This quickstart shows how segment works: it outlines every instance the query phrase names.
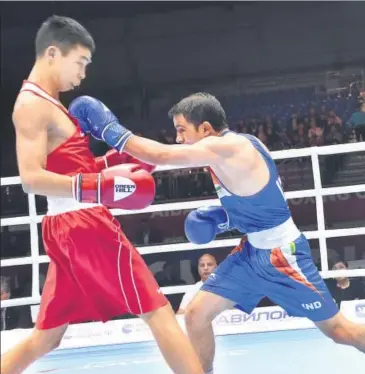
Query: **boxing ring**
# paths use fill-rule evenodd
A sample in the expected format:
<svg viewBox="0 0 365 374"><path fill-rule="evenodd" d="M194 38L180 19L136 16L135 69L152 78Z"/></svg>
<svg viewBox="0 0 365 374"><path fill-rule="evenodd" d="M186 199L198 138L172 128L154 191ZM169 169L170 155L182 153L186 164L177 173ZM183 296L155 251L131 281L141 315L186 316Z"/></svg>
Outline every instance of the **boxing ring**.
<svg viewBox="0 0 365 374"><path fill-rule="evenodd" d="M251 315L232 310L223 313L214 320L214 329L217 336L217 351L215 373L241 372L242 367L256 373L289 374L295 369L297 374L305 374L308 370L326 373L342 373L351 367L353 374L363 372L365 365L365 356L352 348L337 345L317 331L311 322L301 318L290 317L280 307L257 308ZM88 323L70 326L61 345L58 349L31 366L25 373L65 372L75 374L87 371L91 373L101 373L106 370L111 374L122 372L130 374L155 373L163 374L170 372L163 360L151 335L143 322L137 319L115 320L107 323ZM365 184L323 188L321 178L319 156L360 152L365 152L365 142L357 143L271 152L274 159L290 159L310 156L315 187L311 189L285 192L286 199L315 197L316 206L317 230L303 232L308 239L318 239L320 252L321 274L323 278L348 277L365 277L365 269L329 270L328 265L327 239L332 238L365 235L365 227L326 229L324 210L323 197L340 194L363 193L365 189ZM32 296L2 301L1 308L7 307L38 304L40 300L39 265L50 261L47 255L40 255L38 240L38 224L42 221L43 215L37 213L35 195L28 194L29 216L1 219L1 226L26 224L30 226L31 252L29 257L1 260L1 268L19 265L32 265ZM229 247L234 247L240 242L239 238L218 239L206 245L194 245L190 243L164 244L138 248L142 255L164 252L172 252ZM115 216L192 209L207 205L215 205L220 204L218 199L201 200L153 205L144 210L134 211L111 210ZM341 309L348 318L365 325L365 299L342 303ZM1 332L1 349L3 353L31 331L21 329ZM161 287L165 294L176 294L186 292L190 286ZM20 177L1 178L1 186L20 184ZM175 167L159 167L157 171L175 170ZM184 329L183 319L179 315L179 321Z"/></svg>

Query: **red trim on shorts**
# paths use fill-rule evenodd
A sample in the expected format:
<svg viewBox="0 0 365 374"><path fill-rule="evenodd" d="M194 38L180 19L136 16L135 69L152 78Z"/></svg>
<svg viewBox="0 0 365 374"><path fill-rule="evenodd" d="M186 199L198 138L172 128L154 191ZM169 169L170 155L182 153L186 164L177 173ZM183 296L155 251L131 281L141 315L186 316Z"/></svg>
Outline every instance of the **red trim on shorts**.
<svg viewBox="0 0 365 374"><path fill-rule="evenodd" d="M300 273L290 266L290 265L279 248L274 248L271 252L270 257L270 261L273 266L281 273L287 276L293 280L302 284L319 294L320 293L315 286L304 278Z"/></svg>

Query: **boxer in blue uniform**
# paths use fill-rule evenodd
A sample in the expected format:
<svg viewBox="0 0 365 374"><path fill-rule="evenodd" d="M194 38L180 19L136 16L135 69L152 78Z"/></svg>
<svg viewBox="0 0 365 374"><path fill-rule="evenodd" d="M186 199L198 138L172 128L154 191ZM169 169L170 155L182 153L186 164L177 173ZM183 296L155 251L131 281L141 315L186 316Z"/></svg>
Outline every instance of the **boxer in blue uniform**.
<svg viewBox="0 0 365 374"><path fill-rule="evenodd" d="M198 93L185 98L171 109L169 115L173 119L179 145L166 145L134 135L120 123L112 113L98 100L87 97L78 98L70 107L70 112L76 116L85 132L103 140L119 151L124 151L148 163L193 166L209 166L215 187L222 206L201 208L190 212L185 223L186 236L193 243L202 244L211 242L217 234L233 228L247 234L247 241L226 258L204 284L188 308L185 318L189 336L198 353L206 373L212 373L215 348L212 321L222 311L236 307L249 314L263 297L267 296L293 316L308 317L325 334L338 343L351 345L365 353L365 327L350 322L340 312L313 262L308 241L293 222L283 191L275 164L267 148L254 136L229 131L224 110L216 98L208 94Z"/></svg>

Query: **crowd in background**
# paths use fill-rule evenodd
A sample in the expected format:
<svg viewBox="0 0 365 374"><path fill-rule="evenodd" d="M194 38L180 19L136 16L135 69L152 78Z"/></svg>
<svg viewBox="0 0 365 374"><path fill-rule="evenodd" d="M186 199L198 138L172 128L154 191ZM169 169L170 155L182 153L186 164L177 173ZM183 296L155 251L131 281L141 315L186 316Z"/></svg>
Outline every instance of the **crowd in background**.
<svg viewBox="0 0 365 374"><path fill-rule="evenodd" d="M236 111L233 115L226 109L231 130L241 133L256 135L270 150L277 150L337 144L350 142L365 141L365 94L357 92L350 95L346 93L323 97L315 96L312 89L277 92L255 96L255 105L253 110ZM174 144L174 138L167 129L162 129L154 139L166 144ZM252 105L246 96L240 96L232 101L239 102L235 105L244 107ZM270 100L270 104L260 103L261 99L264 103Z"/></svg>

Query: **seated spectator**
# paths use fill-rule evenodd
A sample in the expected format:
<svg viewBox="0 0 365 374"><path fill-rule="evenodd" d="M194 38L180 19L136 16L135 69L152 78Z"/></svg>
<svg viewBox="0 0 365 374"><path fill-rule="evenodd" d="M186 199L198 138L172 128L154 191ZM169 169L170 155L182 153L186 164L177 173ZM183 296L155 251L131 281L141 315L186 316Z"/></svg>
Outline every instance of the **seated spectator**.
<svg viewBox="0 0 365 374"><path fill-rule="evenodd" d="M294 144L296 148L300 148L307 147L308 145L308 139L307 135L305 131L305 128L303 123L299 123L297 126L297 131L294 132L293 137L293 144Z"/></svg>
<svg viewBox="0 0 365 374"><path fill-rule="evenodd" d="M167 261L163 266L163 270L155 274L156 281L157 281L160 287L173 286L180 285L184 285L187 283L186 282L179 278L174 271L174 265L171 263Z"/></svg>
<svg viewBox="0 0 365 374"><path fill-rule="evenodd" d="M292 114L292 115L288 124L287 128L290 134L292 134L296 132L297 130L298 121L298 117L297 114Z"/></svg>
<svg viewBox="0 0 365 374"><path fill-rule="evenodd" d="M265 118L265 123L266 129L270 129L271 128L274 132L276 129L276 122L271 118L273 117L267 116Z"/></svg>
<svg viewBox="0 0 365 374"><path fill-rule="evenodd" d="M136 244L139 245L147 245L151 244L162 243L163 239L163 238L159 230L154 228L150 223L148 218L144 218L141 223L136 234Z"/></svg>
<svg viewBox="0 0 365 374"><path fill-rule="evenodd" d="M4 301L10 299L10 290L9 279L6 277L1 276L0 278L1 288L1 301ZM1 308L1 325L0 329L1 331L6 330L7 320L8 318L7 313L8 315L7 310L9 308Z"/></svg>
<svg viewBox="0 0 365 374"><path fill-rule="evenodd" d="M354 112L351 117L347 123L347 125L352 127L351 128L355 131L357 141L365 141L365 102L361 104L360 111Z"/></svg>
<svg viewBox="0 0 365 374"><path fill-rule="evenodd" d="M310 127L308 132L308 136L309 140L311 146L318 146L323 144L323 131L317 124L316 120L313 117L310 121Z"/></svg>
<svg viewBox="0 0 365 374"><path fill-rule="evenodd" d="M328 126L336 125L341 126L342 124L342 119L338 116L336 114L333 110L328 113L328 117L327 122Z"/></svg>
<svg viewBox="0 0 365 374"><path fill-rule="evenodd" d="M280 139L279 144L280 144L280 148L287 149L289 149L293 147L293 142L289 136L287 131L285 129L281 131L280 135Z"/></svg>
<svg viewBox="0 0 365 374"><path fill-rule="evenodd" d="M357 278L339 277L333 281L328 282L328 288L339 307L342 301L360 299L365 299L365 285L361 280ZM348 264L344 261L338 261L333 265L332 270L344 270L348 269Z"/></svg>
<svg viewBox="0 0 365 374"><path fill-rule="evenodd" d="M339 127L340 126L332 125L328 130L328 131L325 137L325 143L330 145L333 144L341 144L343 141L343 136Z"/></svg>
<svg viewBox="0 0 365 374"><path fill-rule="evenodd" d="M305 128L308 129L309 129L310 125L310 121L309 117L304 117L303 122Z"/></svg>
<svg viewBox="0 0 365 374"><path fill-rule="evenodd" d="M327 110L325 105L322 105L320 109L319 116L319 123L322 128L326 127L328 115Z"/></svg>
<svg viewBox="0 0 365 374"><path fill-rule="evenodd" d="M243 133L243 130L244 124L243 120L240 120L236 125L236 130L234 130L238 133Z"/></svg>
<svg viewBox="0 0 365 374"><path fill-rule="evenodd" d="M262 124L261 123L258 127L257 134L257 138L259 138L262 143L267 144L267 139L268 141L267 135L265 130L265 126Z"/></svg>
<svg viewBox="0 0 365 374"><path fill-rule="evenodd" d="M33 324L31 316L31 310L29 305L25 306L21 306L5 308L1 308L1 320L0 331L21 328L29 328L33 327ZM1 288L1 301L8 300L12 298L19 298L24 297L24 290L19 288L12 291L9 278L1 276L0 278Z"/></svg>
<svg viewBox="0 0 365 374"><path fill-rule="evenodd" d="M309 111L309 117L310 123L313 119L317 123L320 128L321 126L321 120L320 116L317 113L316 109L313 107L311 107Z"/></svg>
<svg viewBox="0 0 365 374"><path fill-rule="evenodd" d="M188 305L192 300L196 294L200 289L203 283L207 280L209 276L217 267L217 263L215 257L209 254L204 254L199 258L198 263L198 272L201 280L198 282L188 291L184 295L179 308L176 314L181 314L185 313L185 311Z"/></svg>

